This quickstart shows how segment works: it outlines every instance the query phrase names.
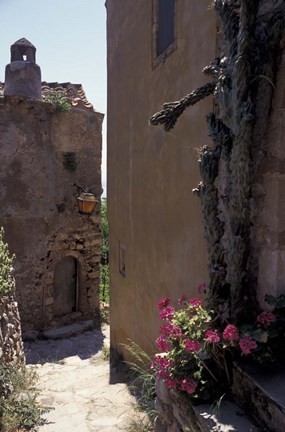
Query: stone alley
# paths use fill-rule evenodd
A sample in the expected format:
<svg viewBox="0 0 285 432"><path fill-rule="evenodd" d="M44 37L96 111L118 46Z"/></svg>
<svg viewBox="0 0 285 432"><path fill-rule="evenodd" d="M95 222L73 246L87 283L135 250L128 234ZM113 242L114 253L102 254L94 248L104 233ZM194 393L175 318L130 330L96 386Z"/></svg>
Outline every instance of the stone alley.
<svg viewBox="0 0 285 432"><path fill-rule="evenodd" d="M39 428L39 432L105 432L126 431L127 427L134 418L140 418L142 414L135 410L135 399L130 393L122 376L110 367L108 358L109 348L109 326L105 325L102 330L96 329L88 330L81 334L59 339L38 340L25 343L25 348L28 367L35 367L39 377L39 386L41 393L39 400L41 404L53 408L45 416L47 424ZM59 337L56 329L52 337Z"/></svg>

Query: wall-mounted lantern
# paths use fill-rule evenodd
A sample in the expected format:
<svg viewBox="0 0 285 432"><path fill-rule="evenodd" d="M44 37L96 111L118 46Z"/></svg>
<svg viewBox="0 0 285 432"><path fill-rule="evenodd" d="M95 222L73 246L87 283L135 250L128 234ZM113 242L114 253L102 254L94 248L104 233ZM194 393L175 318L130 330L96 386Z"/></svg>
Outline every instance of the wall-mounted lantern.
<svg viewBox="0 0 285 432"><path fill-rule="evenodd" d="M92 214L93 211L95 207L98 202L96 199L95 195L91 193L87 193L83 192L77 198L78 208L80 212L80 213L87 214Z"/></svg>
<svg viewBox="0 0 285 432"><path fill-rule="evenodd" d="M77 201L79 212L83 214L92 214L93 211L96 205L99 201L96 198L94 193L87 191L87 189L84 189L76 185L78 189L78 193L81 189L82 192L77 196Z"/></svg>

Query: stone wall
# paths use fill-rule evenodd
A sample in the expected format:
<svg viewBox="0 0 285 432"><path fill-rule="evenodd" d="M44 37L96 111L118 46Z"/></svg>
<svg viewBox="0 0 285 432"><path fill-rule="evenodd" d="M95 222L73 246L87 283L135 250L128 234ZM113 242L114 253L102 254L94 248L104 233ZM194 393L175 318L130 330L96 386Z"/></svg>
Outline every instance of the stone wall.
<svg viewBox="0 0 285 432"><path fill-rule="evenodd" d="M18 305L15 299L15 294L13 293L9 295L0 298L0 364L17 363L24 363L25 359L23 348L20 319L18 309Z"/></svg>
<svg viewBox="0 0 285 432"><path fill-rule="evenodd" d="M164 381L160 380L156 380L156 389L157 397L155 407L158 413L158 416L155 422L155 432L198 432L201 430L197 425L197 420L191 406L181 394L172 389L168 389Z"/></svg>
<svg viewBox="0 0 285 432"><path fill-rule="evenodd" d="M0 98L0 135L1 157L0 188L0 226L4 226L6 239L11 252L16 254L15 267L15 278L18 289L16 294L19 306L23 330L39 330L83 319L95 318L99 303L99 267L101 255L100 203L95 209L92 215L80 214L77 207L76 194L76 185L91 188L99 201L102 192L101 179L102 114L93 111L73 108L66 112L60 112L50 103L31 99L11 96ZM74 305L61 314L55 306L55 270L65 257L73 257L76 268L69 278L74 278Z"/></svg>

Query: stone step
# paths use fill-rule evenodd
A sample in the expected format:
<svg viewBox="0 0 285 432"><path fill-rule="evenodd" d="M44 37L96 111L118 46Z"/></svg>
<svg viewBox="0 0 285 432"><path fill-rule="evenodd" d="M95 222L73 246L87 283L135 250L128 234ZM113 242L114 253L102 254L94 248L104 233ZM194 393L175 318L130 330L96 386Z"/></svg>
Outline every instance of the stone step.
<svg viewBox="0 0 285 432"><path fill-rule="evenodd" d="M197 423L201 431L202 432L268 432L267 430L256 427L241 408L232 401L225 399L218 406L214 404L204 404L193 407L197 419Z"/></svg>
<svg viewBox="0 0 285 432"><path fill-rule="evenodd" d="M284 365L278 365L271 369L266 369L254 364L247 364L237 368L234 372L233 392L235 396L259 423L265 427L267 432L285 432L285 370Z"/></svg>
<svg viewBox="0 0 285 432"><path fill-rule="evenodd" d="M94 328L94 321L92 320L88 320L61 327L49 329L41 333L41 338L50 339L61 339L68 338L75 335L82 333L93 328Z"/></svg>
<svg viewBox="0 0 285 432"><path fill-rule="evenodd" d="M22 336L24 341L34 341L37 339L61 339L68 338L75 335L80 334L86 331L94 328L94 320L88 320L64 326L49 329L41 332L37 331L28 331L24 332Z"/></svg>

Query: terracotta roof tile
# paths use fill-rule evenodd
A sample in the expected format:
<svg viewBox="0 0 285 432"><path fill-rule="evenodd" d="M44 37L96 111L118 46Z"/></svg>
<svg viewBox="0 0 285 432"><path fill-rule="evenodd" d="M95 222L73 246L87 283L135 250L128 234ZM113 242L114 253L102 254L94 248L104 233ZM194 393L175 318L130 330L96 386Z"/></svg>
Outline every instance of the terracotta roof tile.
<svg viewBox="0 0 285 432"><path fill-rule="evenodd" d="M48 96L54 92L56 92L66 98L72 107L78 108L80 109L94 111L94 107L87 99L85 93L81 84L63 83L51 82L53 83L42 82L42 94L43 100ZM0 81L0 96L3 96L4 83Z"/></svg>

